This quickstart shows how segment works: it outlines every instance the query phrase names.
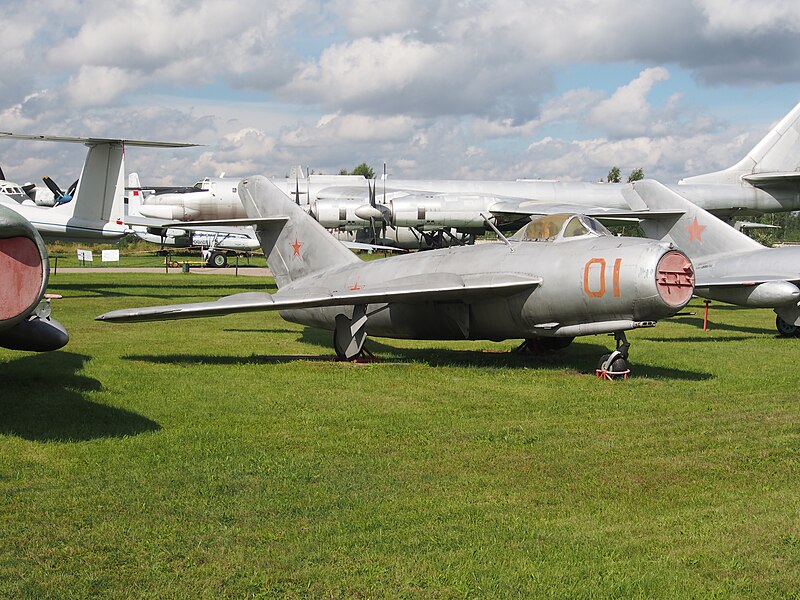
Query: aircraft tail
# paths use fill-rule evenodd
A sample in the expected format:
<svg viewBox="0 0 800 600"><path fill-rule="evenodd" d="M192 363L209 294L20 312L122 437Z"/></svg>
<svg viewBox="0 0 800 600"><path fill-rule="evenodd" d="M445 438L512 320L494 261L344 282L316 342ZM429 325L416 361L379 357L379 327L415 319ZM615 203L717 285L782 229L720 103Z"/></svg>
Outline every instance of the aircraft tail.
<svg viewBox="0 0 800 600"><path fill-rule="evenodd" d="M75 217L106 222L121 219L124 215L124 145L120 143L101 143L90 146L83 166L75 196Z"/></svg>
<svg viewBox="0 0 800 600"><path fill-rule="evenodd" d="M269 180L262 176L252 176L239 183L239 196L250 219L273 218L283 218L287 220L256 224L256 233L269 265L279 288L297 279L359 261L357 257L326 231L323 227Z"/></svg>
<svg viewBox="0 0 800 600"><path fill-rule="evenodd" d="M721 171L685 178L678 183L683 184L739 184L743 178L758 186L770 184L785 183L787 178L796 179L800 168L800 102L741 160L731 167Z"/></svg>
<svg viewBox="0 0 800 600"><path fill-rule="evenodd" d="M641 180L633 183L631 187L622 192L633 210L667 211L674 210L683 211L678 215L663 215L642 220L641 225L648 237L673 243L694 261L713 255L758 249L764 247L698 206L690 202L675 192L654 180Z"/></svg>
<svg viewBox="0 0 800 600"><path fill-rule="evenodd" d="M86 143L89 147L72 201L52 209L68 215L72 218L95 222L121 222L124 215L124 145L119 142Z"/></svg>

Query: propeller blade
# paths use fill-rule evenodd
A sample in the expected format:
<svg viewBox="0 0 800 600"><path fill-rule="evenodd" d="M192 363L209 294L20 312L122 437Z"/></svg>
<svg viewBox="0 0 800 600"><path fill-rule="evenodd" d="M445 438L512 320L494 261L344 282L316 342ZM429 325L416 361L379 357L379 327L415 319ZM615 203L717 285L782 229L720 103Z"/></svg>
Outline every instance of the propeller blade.
<svg viewBox="0 0 800 600"><path fill-rule="evenodd" d="M76 179L69 187L66 193L68 196L73 197L79 181L79 179Z"/></svg>
<svg viewBox="0 0 800 600"><path fill-rule="evenodd" d="M41 177L47 188L51 190L56 198L61 198L64 194L63 190L48 176Z"/></svg>
<svg viewBox="0 0 800 600"><path fill-rule="evenodd" d="M5 180L5 176L3 172L2 168L0 168L0 179Z"/></svg>
<svg viewBox="0 0 800 600"><path fill-rule="evenodd" d="M376 186L374 180L368 180L369 192L369 202L370 206L375 207L376 205L376 200L375 196Z"/></svg>

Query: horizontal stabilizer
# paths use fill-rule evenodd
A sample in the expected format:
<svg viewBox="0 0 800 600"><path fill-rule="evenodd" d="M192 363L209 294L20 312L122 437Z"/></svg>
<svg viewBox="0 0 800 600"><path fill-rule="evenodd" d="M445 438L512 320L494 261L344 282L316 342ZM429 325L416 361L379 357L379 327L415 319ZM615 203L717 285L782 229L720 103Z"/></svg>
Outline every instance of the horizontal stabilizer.
<svg viewBox="0 0 800 600"><path fill-rule="evenodd" d="M757 173L744 175L742 178L746 181L757 187L767 187L771 185L792 184L800 183L800 172L773 172L771 173Z"/></svg>
<svg viewBox="0 0 800 600"><path fill-rule="evenodd" d="M388 246L372 244L360 242L355 242L339 240L342 245L351 250L357 250L385 252L392 252L407 253L405 249L392 246Z"/></svg>
<svg viewBox="0 0 800 600"><path fill-rule="evenodd" d="M19 140L64 142L71 143L80 143L86 145L109 144L121 144L129 146L164 148L174 148L197 147L201 144L138 140L121 138L79 137L44 135L18 134L7 132L0 132L0 139Z"/></svg>
<svg viewBox="0 0 800 600"><path fill-rule="evenodd" d="M534 288L542 282L542 278L523 276L511 273L498 273L466 276L449 273L433 273L396 279L392 283L359 290L289 290L271 295L263 293L247 293L228 296L216 301L118 310L100 315L96 319L101 321L132 322L155 321L220 316L234 313L312 308L398 302L469 301L505 293L509 295Z"/></svg>

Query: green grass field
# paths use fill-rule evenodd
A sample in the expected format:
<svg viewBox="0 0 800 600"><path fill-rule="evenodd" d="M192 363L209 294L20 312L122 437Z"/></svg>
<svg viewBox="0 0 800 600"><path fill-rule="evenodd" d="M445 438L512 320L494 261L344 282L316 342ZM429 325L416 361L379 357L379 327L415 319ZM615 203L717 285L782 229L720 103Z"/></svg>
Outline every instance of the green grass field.
<svg viewBox="0 0 800 600"><path fill-rule="evenodd" d="M712 305L710 332L702 333L702 303L692 302L689 314L631 334L634 377L626 382L601 382L589 374L611 337L581 338L563 352L538 358L508 353L518 343L370 341L380 363L348 364L332 361L331 334L288 324L272 313L150 324L111 324L92 321L95 315L117 308L213 298L247 290L275 291L271 280L212 275L80 273L53 276L49 291L65 295L53 309L73 338L63 351L39 355L0 350L0 597L521 597L596 598L800 597L800 411L797 370L800 340L775 339L772 312Z"/></svg>

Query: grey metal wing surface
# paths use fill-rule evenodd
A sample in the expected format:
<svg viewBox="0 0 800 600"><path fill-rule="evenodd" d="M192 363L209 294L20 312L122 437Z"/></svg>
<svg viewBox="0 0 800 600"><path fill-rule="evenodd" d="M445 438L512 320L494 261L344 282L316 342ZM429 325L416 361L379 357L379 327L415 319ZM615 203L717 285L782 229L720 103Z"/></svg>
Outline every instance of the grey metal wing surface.
<svg viewBox="0 0 800 600"><path fill-rule="evenodd" d="M429 273L399 278L390 283L359 290L348 289L340 290L317 288L289 289L272 294L253 292L227 296L215 301L117 310L95 317L99 321L133 322L156 321L219 316L242 312L252 312L399 302L409 303L439 301L472 301L491 296L512 295L519 292L532 290L542 282L542 278L510 273L483 274L474 276L451 273Z"/></svg>

